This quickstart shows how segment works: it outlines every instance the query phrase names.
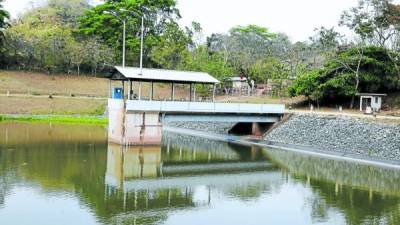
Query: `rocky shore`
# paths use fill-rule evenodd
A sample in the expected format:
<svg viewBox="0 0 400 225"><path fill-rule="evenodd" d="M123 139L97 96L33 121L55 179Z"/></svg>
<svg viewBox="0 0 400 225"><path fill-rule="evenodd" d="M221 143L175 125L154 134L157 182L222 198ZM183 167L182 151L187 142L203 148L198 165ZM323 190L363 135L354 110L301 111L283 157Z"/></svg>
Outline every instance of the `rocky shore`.
<svg viewBox="0 0 400 225"><path fill-rule="evenodd" d="M172 122L167 122L165 125L167 126L180 128L196 130L201 131L218 134L228 134L229 129L233 127L236 123L226 122L179 122L176 121Z"/></svg>
<svg viewBox="0 0 400 225"><path fill-rule="evenodd" d="M400 161L400 125L383 123L350 117L340 116L325 116L313 114L294 114L287 120L264 137L265 141L271 144L282 145L310 149L311 151L318 150L329 152L358 155L365 157L372 157L378 159ZM166 126L196 130L213 134L217 134L226 135L234 123L212 122L168 122Z"/></svg>
<svg viewBox="0 0 400 225"><path fill-rule="evenodd" d="M400 125L382 123L347 117L333 116L326 116L295 114L287 121L268 134L265 138L268 141L292 145L308 146L314 148L321 149L325 151L331 151L342 152L348 154L357 154L365 156L375 157L388 160L400 160Z"/></svg>

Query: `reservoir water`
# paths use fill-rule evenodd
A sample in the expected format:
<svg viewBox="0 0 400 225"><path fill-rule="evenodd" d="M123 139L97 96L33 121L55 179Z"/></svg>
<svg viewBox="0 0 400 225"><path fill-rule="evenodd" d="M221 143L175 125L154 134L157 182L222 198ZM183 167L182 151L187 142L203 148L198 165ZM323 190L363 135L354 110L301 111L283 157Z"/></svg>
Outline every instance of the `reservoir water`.
<svg viewBox="0 0 400 225"><path fill-rule="evenodd" d="M163 133L163 146L139 147L125 147L108 143L106 127L90 125L67 125L43 123L0 123L0 225L85 225L138 224L203 225L207 224L232 225L282 224L291 225L326 224L387 224L400 225L400 175L399 171L319 158L273 149L244 146L173 133Z"/></svg>

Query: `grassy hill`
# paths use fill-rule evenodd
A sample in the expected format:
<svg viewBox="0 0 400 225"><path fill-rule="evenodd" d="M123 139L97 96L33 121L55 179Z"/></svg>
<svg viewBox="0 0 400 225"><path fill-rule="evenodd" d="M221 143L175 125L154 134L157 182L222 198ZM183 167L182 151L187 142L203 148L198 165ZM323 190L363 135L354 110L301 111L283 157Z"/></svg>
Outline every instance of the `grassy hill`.
<svg viewBox="0 0 400 225"><path fill-rule="evenodd" d="M14 71L0 71L0 93L4 95L8 91L12 94L44 95L58 95L69 96L73 95L78 96L85 96L108 97L108 80L103 78L98 78L82 76L54 75L50 76L45 74L37 73Z"/></svg>
<svg viewBox="0 0 400 225"><path fill-rule="evenodd" d="M49 76L45 74L37 73L14 71L0 71L0 106L0 114L39 114L78 115L103 115L106 105L106 98L108 94L108 79L80 76L59 75Z"/></svg>
<svg viewBox="0 0 400 225"><path fill-rule="evenodd" d="M49 75L38 73L15 71L0 71L0 114L17 114L40 115L103 115L105 110L109 93L109 83L108 79L84 76L68 75ZM252 96L248 97L244 96L219 96L217 100L228 102L255 103L283 103L289 105L294 105L305 100L301 97L295 98L282 99L263 96ZM384 99L384 110L382 114L387 115L400 116L400 93L393 93ZM170 98L170 86L166 84L158 84L154 91L155 98L161 100ZM185 99L188 95L188 86L176 86L176 99ZM149 96L149 85L143 82L142 93L144 97ZM137 93L138 85L134 84L134 92ZM114 85L122 86L120 82L114 82ZM308 106L304 106L304 110L308 110ZM321 109L322 110L332 110L331 108ZM357 109L352 110L357 113Z"/></svg>

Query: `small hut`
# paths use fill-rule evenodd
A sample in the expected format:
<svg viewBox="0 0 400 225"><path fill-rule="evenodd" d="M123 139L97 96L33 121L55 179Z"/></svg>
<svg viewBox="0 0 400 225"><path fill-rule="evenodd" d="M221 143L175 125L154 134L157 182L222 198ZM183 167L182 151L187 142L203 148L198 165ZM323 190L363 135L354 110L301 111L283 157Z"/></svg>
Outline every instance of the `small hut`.
<svg viewBox="0 0 400 225"><path fill-rule="evenodd" d="M359 93L358 96L360 96L360 111L363 111L367 113L378 112L381 110L382 106L382 98L388 95L384 94L372 93Z"/></svg>

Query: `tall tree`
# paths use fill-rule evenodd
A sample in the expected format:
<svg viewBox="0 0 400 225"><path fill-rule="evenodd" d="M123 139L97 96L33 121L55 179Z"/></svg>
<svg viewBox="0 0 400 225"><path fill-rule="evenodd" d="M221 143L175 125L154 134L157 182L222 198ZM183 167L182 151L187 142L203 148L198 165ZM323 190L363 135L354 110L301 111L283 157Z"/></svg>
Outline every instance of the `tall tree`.
<svg viewBox="0 0 400 225"><path fill-rule="evenodd" d="M266 28L255 25L249 25L247 26L236 26L231 29L228 35L218 34L212 35L208 40L208 45L211 52L222 52L228 63L247 76L250 75L251 66L255 64L259 60L265 59L270 53L271 40L277 35L272 33Z"/></svg>
<svg viewBox="0 0 400 225"><path fill-rule="evenodd" d="M178 24L174 23L168 23L164 34L159 37L159 44L152 49L151 56L152 60L162 67L169 69L176 69L179 62L183 60L184 52L188 50L187 47L192 44L191 34L187 34L180 28Z"/></svg>
<svg viewBox="0 0 400 225"><path fill-rule="evenodd" d="M359 0L358 6L344 12L341 17L339 25L346 26L352 30L364 40L380 46L387 46L390 40L400 29L400 6L392 3L392 0Z"/></svg>
<svg viewBox="0 0 400 225"><path fill-rule="evenodd" d="M99 5L88 11L85 14L81 19L79 29L80 33L89 36L96 36L106 43L111 46L116 46L116 49L120 52L122 48L122 36L123 24L121 20L125 20L127 25L127 33L126 40L127 52L132 53L127 55L127 62L137 64L140 50L140 35L141 17L144 16L145 30L145 63L149 64L150 52L151 49L158 44L159 38L168 28L167 24L173 22L180 17L175 0L156 0L152 1L144 0L106 0L103 4Z"/></svg>
<svg viewBox="0 0 400 225"><path fill-rule="evenodd" d="M388 50L384 48L375 46L355 46L345 50L338 51L335 55L328 59L323 68L321 68L305 73L298 78L289 89L290 95L304 95L315 100L322 99L353 98L358 92L387 92L399 90L397 84L399 80L396 75L395 69L393 65L390 61Z"/></svg>
<svg viewBox="0 0 400 225"><path fill-rule="evenodd" d="M7 27L5 26L8 26L8 22L7 21L9 18L9 14L5 9L4 11L3 6L2 4L4 0L0 0L0 42L2 41L4 36L3 29Z"/></svg>

